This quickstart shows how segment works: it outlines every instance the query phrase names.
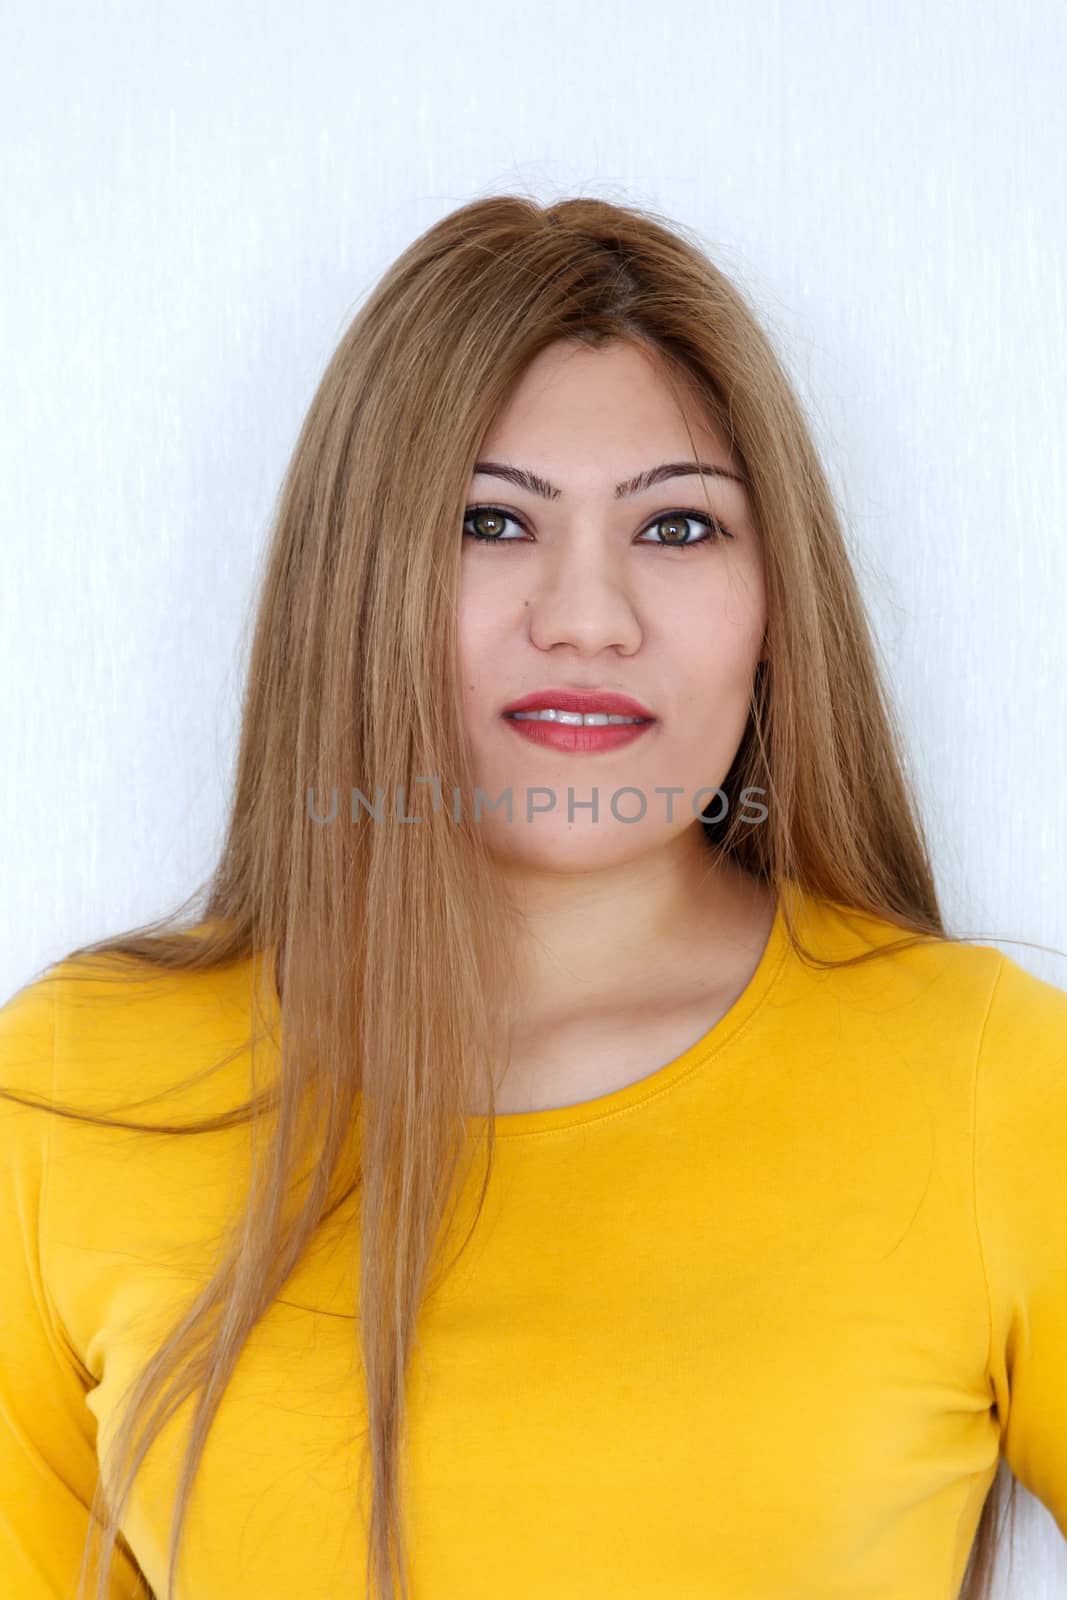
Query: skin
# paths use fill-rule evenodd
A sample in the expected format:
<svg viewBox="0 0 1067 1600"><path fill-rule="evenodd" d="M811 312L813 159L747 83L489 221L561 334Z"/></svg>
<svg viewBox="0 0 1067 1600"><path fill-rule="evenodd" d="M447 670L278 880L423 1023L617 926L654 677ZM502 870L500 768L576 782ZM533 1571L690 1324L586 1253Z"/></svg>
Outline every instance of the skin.
<svg viewBox="0 0 1067 1600"><path fill-rule="evenodd" d="M676 376L677 399L658 362L632 344L617 340L595 352L561 340L532 361L483 439L477 460L527 467L563 491L556 500L477 471L466 504L492 504L512 520L466 515L458 619L464 720L479 785L492 799L511 786L514 818L484 810L480 822L520 915L520 987L507 1004L514 1048L495 1095L498 1112L533 1110L592 1099L656 1071L706 1032L747 986L768 939L775 907L763 887L709 850L691 803L698 791L721 785L743 736L766 624L763 556L746 488L730 479L690 473L617 500L615 484L664 462L699 460L743 475L741 465L692 386ZM500 718L503 707L534 689L603 688L632 696L658 719L638 740L615 750L576 754L530 744ZM610 796L624 785L639 789L647 804L642 820L622 823L611 813ZM555 810L526 819L526 789L538 785L555 791ZM567 816L568 786L579 803L598 789L598 820L585 808ZM719 519L734 537L709 541L699 513ZM633 818L640 804L632 794L619 799L620 814ZM672 821L657 786L676 785ZM476 543L471 527L499 535L499 546Z"/></svg>

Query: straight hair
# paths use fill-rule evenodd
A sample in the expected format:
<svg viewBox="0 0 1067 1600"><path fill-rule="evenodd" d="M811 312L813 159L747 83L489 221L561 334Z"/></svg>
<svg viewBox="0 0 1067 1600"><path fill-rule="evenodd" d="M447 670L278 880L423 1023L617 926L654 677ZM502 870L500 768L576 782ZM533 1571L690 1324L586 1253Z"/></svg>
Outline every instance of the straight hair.
<svg viewBox="0 0 1067 1600"><path fill-rule="evenodd" d="M765 559L768 628L744 734L723 785L728 799L750 787L767 795L763 822L700 819L711 862L731 857L782 903L787 941L804 962L828 968L881 958L925 940L960 941L944 924L906 757L833 498L798 398L752 308L691 234L651 212L587 197L546 204L503 194L467 203L430 227L386 271L340 340L306 414L273 514L247 668L236 768L222 850L208 882L169 916L71 951L51 974L56 982L91 974L121 983L249 965L251 1093L238 1108L194 1121L142 1122L1 1091L9 1099L103 1126L186 1134L250 1124L254 1157L243 1208L214 1272L128 1387L121 1423L97 1479L78 1590L103 1600L127 1497L149 1447L178 1405L196 1397L170 1532L167 1595L173 1588L190 1494L213 1418L248 1337L329 1216L358 1196L359 1284L354 1333L367 1393L366 1466L370 1490L364 1600L408 1600L407 1543L398 1484L405 1429L405 1380L420 1307L455 1261L444 1258L456 1204L479 1147L486 1158L470 1238L482 1209L494 1157L493 1073L508 1046L502 1003L515 981L512 909L478 828L437 807L416 826L321 826L305 802L325 784L400 787L410 796L427 773L469 795L475 779L460 717L456 619L462 519L480 443L512 387L539 352L561 339L592 349L620 339L648 354L673 388L695 390L741 462ZM903 937L840 962L805 946L789 905L792 886L897 926ZM961 1600L988 1600L1007 1484L1014 1532L1014 1481L1003 1460L982 1510ZM255 1047L264 1040L264 984L281 1000L283 1024L274 1080L256 1091ZM472 1092L489 1104L484 1141L466 1138Z"/></svg>

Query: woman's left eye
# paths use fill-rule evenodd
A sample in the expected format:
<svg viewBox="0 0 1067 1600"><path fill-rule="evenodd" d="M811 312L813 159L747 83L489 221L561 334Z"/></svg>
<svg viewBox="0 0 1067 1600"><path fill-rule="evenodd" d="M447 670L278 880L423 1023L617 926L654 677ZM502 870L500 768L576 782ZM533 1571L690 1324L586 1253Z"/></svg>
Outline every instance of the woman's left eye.
<svg viewBox="0 0 1067 1600"><path fill-rule="evenodd" d="M677 511L658 515L646 528L645 533L665 527L672 530L669 537L648 541L642 536L641 542L650 542L663 549L684 549L694 545L703 546L734 536L720 523L703 512ZM500 544L520 542L514 538L504 538L502 531L503 524L510 523L522 526L518 518L498 507L490 505L470 506L466 512L463 527L463 534L485 544ZM480 517L496 523L499 531L486 533L467 528L467 524ZM702 537L693 537L685 525L697 523L706 530Z"/></svg>
<svg viewBox="0 0 1067 1600"><path fill-rule="evenodd" d="M722 537L729 538L733 537L724 526L704 513L679 511L664 514L656 518L649 526L649 530L667 527L676 530L688 523L697 523L707 530L702 538L672 536L666 539L654 541L662 548L676 548L683 549L691 545L704 545L717 542Z"/></svg>

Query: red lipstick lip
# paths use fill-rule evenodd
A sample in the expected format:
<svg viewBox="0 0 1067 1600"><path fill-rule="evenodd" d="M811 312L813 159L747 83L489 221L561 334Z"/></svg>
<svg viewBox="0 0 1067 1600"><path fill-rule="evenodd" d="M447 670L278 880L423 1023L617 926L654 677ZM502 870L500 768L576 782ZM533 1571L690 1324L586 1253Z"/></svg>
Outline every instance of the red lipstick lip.
<svg viewBox="0 0 1067 1600"><path fill-rule="evenodd" d="M531 693L503 708L502 715L517 712L529 712L554 708L559 710L581 714L600 714L638 717L651 721L655 720L653 714L640 703L624 695L608 692L581 692L558 689L550 689Z"/></svg>

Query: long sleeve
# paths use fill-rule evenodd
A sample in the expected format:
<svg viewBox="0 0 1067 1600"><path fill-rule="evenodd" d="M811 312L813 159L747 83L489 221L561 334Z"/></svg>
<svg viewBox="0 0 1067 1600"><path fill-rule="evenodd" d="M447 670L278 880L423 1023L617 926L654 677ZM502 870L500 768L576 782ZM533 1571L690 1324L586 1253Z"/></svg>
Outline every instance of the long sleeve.
<svg viewBox="0 0 1067 1600"><path fill-rule="evenodd" d="M50 1114L0 1098L0 1593L8 1600L65 1600L74 1594L89 1526L89 1508L96 1478L95 1419L86 1404L87 1382L52 1309L42 1257L41 1219L44 1210ZM50 1099L53 1077L54 981L47 977L27 985L0 1009L0 1087ZM108 1590L109 1600L146 1595L144 1580L119 1539Z"/></svg>
<svg viewBox="0 0 1067 1600"><path fill-rule="evenodd" d="M989 1290L991 1323L990 1371L1001 1428L1001 1449L1017 1479L1046 1506L1067 1538L1067 992L1034 976L1009 957L1003 958L993 987L977 1065L975 1113L975 1200L978 1230Z"/></svg>

